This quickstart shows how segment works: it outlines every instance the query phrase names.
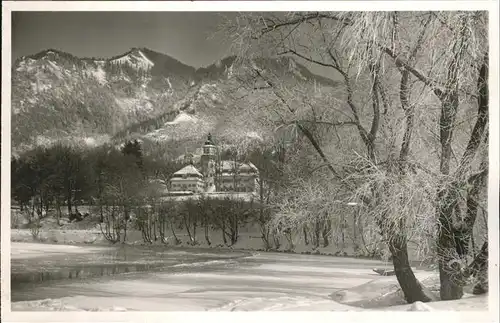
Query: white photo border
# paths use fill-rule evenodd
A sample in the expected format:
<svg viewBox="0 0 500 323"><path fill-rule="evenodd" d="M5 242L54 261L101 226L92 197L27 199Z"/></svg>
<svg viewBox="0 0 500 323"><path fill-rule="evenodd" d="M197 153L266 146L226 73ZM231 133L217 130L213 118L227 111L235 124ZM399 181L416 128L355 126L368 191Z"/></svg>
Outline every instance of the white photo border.
<svg viewBox="0 0 500 323"><path fill-rule="evenodd" d="M72 321L97 322L169 322L173 321L206 322L222 322L231 321L252 323L264 320L304 323L313 320L317 322L402 322L408 323L429 320L445 322L477 322L474 312L270 312L222 312L218 313L200 312L12 312L10 308L10 186L11 126L10 122L11 78L11 11L213 11L382 11L395 10L412 11L435 10L489 10L490 71L489 88L490 101L489 189L488 207L489 221L489 312L491 322L498 322L499 284L499 168L499 72L498 68L499 52L499 1L488 1L193 1L3 1L2 6L2 91L1 156L1 226L2 230L1 239L1 318L7 322L68 322Z"/></svg>

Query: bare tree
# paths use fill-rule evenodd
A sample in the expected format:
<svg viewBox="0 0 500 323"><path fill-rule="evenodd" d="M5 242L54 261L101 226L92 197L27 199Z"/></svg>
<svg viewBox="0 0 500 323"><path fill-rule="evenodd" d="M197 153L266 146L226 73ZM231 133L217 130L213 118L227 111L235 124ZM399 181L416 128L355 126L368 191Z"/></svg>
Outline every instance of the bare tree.
<svg viewBox="0 0 500 323"><path fill-rule="evenodd" d="M179 216L178 212L177 207L174 202L170 201L160 201L158 208L158 212L159 220L158 229L160 237L162 243L167 243L167 237L168 229L169 227L174 239L174 244L178 246L181 242L176 233L175 230L177 226Z"/></svg>
<svg viewBox="0 0 500 323"><path fill-rule="evenodd" d="M379 44L383 51L408 75L410 74L424 84L440 102L440 114L438 123L440 148L439 161L439 174L440 181L437 191L436 215L438 220L439 232L437 241L441 282L441 299L457 299L463 295L464 269L459 260L466 260L473 225L477 216L477 206L478 192L485 187L485 179L487 175L487 163L484 158L482 163L476 157L485 145L481 142L487 142L488 106L488 60L487 17L485 12L455 12L451 13L429 13L434 23L432 44L443 58L433 61L429 72L423 72L413 66L408 60L403 58L394 50ZM470 113L475 121L473 128L464 134L457 134L460 129L458 121L461 110ZM460 147L463 156L457 159L455 150L457 142L467 142L464 148ZM461 211L460 200L466 200L466 212ZM478 107L476 113L472 113L474 106ZM468 186L463 194L460 192ZM451 171L454 164L455 170Z"/></svg>
<svg viewBox="0 0 500 323"><path fill-rule="evenodd" d="M192 199L187 200L182 202L178 209L182 220L182 225L186 230L190 239L189 243L193 245L198 245L197 236L197 230L200 220L200 216L198 207L196 201Z"/></svg>
<svg viewBox="0 0 500 323"><path fill-rule="evenodd" d="M197 201L198 213L199 211L201 225L203 226L204 232L205 240L210 247L211 243L209 231L213 221L214 204L210 198L204 196L200 196Z"/></svg>
<svg viewBox="0 0 500 323"><path fill-rule="evenodd" d="M471 172L482 139L487 119L487 53L485 47L485 13L438 13L372 12L255 14L243 14L238 17L238 24L227 24L225 29L233 38L244 75L249 75L255 89L269 92L275 99L268 105L270 113L279 116L272 121L288 127L292 126L309 141L335 180L345 188L356 192L361 203L377 213L375 218L381 234L385 238L392 256L396 275L408 302L429 300L412 272L408 257L409 228L425 227L425 235L419 238L428 242L431 235L438 234L438 252L440 261L441 297L445 299L461 297L460 279L451 279L460 275L456 238L460 232L451 225L452 215L458 212L458 189L472 175L486 173L482 170ZM310 82L287 82L271 69L259 66L258 55L293 57L305 63L331 70L333 76L340 80L340 87L321 88L329 94L312 95ZM357 134L360 141L348 140L348 148L355 153L354 162L348 162L328 152L328 147L321 140L324 128L343 129L335 132L338 138ZM457 118L460 104L473 104L475 97L479 107L475 125L471 131L460 127ZM452 142L454 129L462 131L457 139L458 145L470 139L464 151L455 173L451 177L450 165L454 157ZM415 201L413 191L425 207L409 210L407 200ZM433 203L436 188L438 192L437 218L428 210ZM440 144L440 153L419 158L419 154L428 154L430 148L436 149L436 138ZM395 183L405 190L393 196L391 188ZM426 120L436 122L438 132L424 124ZM441 102L440 117L435 114L436 98ZM427 177L432 179L429 186L416 187ZM346 145L340 140L333 145L341 150ZM471 214L464 223L471 223L473 211L467 211ZM459 244L466 245L470 239L464 237ZM477 185L481 187L481 181L470 180ZM440 169L433 167L437 160Z"/></svg>

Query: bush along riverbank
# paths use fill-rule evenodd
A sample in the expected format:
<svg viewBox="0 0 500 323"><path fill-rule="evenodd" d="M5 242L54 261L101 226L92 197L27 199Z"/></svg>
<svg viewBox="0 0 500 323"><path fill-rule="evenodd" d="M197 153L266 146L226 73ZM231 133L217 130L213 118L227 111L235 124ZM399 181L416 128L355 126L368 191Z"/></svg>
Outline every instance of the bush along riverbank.
<svg viewBox="0 0 500 323"><path fill-rule="evenodd" d="M388 259L383 257L379 254L371 255L361 252L356 252L352 246L348 246L343 249L338 248L333 244L328 247L319 247L319 248L299 242L295 244L292 250L285 245L281 245L280 248L264 248L264 244L256 232L241 232L238 240L235 244L231 245L224 244L220 237L220 232L210 232L211 242L210 246L205 240L201 240L196 243L192 243L186 233L181 233L177 234L177 240L172 236L167 237L164 242L158 241L150 243L146 243L142 240L140 231L136 230L132 230L127 233L128 237L124 244L128 245L164 247L171 248L194 248L203 249L236 250L256 252L274 252L296 254L329 256L353 258L379 260L386 261L388 267L392 267L392 262ZM60 229L50 228L48 229L40 228L37 238L33 238L31 231L28 229L11 229L11 242L32 243L57 244L66 245L82 245L105 246L119 245L123 243L111 243L105 239L100 230L95 227L88 229ZM415 259L412 263L416 266L427 266L426 262Z"/></svg>

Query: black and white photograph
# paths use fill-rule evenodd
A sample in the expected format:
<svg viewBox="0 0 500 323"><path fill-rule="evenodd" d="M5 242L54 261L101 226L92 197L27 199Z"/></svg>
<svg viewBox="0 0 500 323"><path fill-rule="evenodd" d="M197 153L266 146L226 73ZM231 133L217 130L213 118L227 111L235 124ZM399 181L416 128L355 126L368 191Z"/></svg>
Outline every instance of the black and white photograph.
<svg viewBox="0 0 500 323"><path fill-rule="evenodd" d="M257 312L278 311L325 312L465 312L476 322L493 322L498 311L498 16L498 1L483 1L481 5L426 9L422 1L405 1L406 5L376 7L361 0L355 9L326 1L307 8L303 3L265 6L263 0L239 10L237 0L213 8L209 3L185 3L172 12L165 1L155 10L153 1L146 10L122 10L126 3L113 2L106 11L88 1L67 9L52 3L56 10L25 9L11 1L3 11L10 29L1 36L9 38L2 70L2 115L2 317L31 312Z"/></svg>

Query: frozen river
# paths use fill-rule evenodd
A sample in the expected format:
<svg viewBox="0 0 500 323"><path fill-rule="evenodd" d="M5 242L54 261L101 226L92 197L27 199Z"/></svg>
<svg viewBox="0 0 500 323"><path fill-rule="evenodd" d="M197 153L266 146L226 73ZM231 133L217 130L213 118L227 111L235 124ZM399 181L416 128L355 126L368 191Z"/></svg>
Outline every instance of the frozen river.
<svg viewBox="0 0 500 323"><path fill-rule="evenodd" d="M161 247L120 247L106 248L16 243L12 243L12 264L11 277L13 310L38 310L54 305L55 300L69 308L92 310L100 309L157 311L196 310L266 310L309 309L340 310L348 308L334 301L329 297L333 292L358 286L382 277L372 272L372 268L388 265L377 261L326 256L234 251L223 251L212 249L176 249Z"/></svg>

